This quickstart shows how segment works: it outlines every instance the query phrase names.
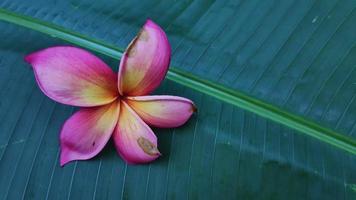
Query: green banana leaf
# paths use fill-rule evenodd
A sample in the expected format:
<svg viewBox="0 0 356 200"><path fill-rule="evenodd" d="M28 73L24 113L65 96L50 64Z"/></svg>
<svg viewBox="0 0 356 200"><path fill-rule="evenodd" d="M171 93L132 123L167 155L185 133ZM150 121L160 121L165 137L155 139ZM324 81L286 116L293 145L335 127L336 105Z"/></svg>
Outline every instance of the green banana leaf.
<svg viewBox="0 0 356 200"><path fill-rule="evenodd" d="M219 0L175 1L155 0L151 1L77 0L64 1L48 0L2 0L0 6L0 199L341 199L356 199L356 4L355 0L267 0ZM111 141L95 159L70 163L63 168L59 167L59 131L65 120L74 112L75 108L58 104L43 95L37 86L30 66L23 61L24 55L39 49L57 45L70 44L79 45L92 51L117 70L122 51L136 34L148 16L160 25L167 33L173 49L172 64L166 80L155 93L183 96L191 99L197 104L198 112L184 126L173 129L153 129L159 140L159 148L163 155L156 161L146 165L128 165L120 159Z"/></svg>

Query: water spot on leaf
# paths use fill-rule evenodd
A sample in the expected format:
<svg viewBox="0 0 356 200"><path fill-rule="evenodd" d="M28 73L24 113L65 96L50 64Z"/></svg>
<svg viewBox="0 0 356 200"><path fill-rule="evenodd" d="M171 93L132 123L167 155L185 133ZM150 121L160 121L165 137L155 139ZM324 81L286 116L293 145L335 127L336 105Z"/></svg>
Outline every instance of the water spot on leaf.
<svg viewBox="0 0 356 200"><path fill-rule="evenodd" d="M320 16L315 16L312 21L313 24L316 23L319 17Z"/></svg>

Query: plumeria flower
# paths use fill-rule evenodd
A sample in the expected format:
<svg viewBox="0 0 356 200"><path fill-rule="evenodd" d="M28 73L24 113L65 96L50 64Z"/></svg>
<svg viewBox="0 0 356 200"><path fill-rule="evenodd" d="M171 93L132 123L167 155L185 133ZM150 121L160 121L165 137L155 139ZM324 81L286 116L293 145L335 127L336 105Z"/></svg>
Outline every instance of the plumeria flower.
<svg viewBox="0 0 356 200"><path fill-rule="evenodd" d="M144 163L152 161L159 157L160 153L157 147L157 138L148 125L164 128L177 127L185 123L196 109L193 102L186 98L164 95L158 95L146 96L159 86L166 74L169 66L171 50L167 37L163 30L151 20L147 20L140 32L129 45L124 53L120 63L118 76L101 60L85 50L73 47L63 46L49 48L27 55L25 60L33 66L35 77L40 89L50 98L60 103L69 105L83 107L67 120L63 126L60 135L60 145L61 149L60 162L61 167L72 160L83 160L92 158L102 150L112 136L118 153L127 163L132 164Z"/></svg>

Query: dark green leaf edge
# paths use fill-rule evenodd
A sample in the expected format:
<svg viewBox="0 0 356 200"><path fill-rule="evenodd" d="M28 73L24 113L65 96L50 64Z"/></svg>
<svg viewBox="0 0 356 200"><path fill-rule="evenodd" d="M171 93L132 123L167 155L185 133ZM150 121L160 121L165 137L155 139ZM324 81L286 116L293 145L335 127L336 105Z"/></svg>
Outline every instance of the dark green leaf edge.
<svg viewBox="0 0 356 200"><path fill-rule="evenodd" d="M174 67L170 67L166 78L185 86L216 98L233 105L257 114L261 116L285 125L307 135L311 136L321 141L335 146L352 154L356 155L356 141L350 137L344 135L328 128L322 126L314 122L297 115L291 113L238 91L230 89L224 86L198 77L190 73L178 69ZM28 28L74 44L108 56L115 59L120 59L124 50L78 33L71 31L59 26L30 17L22 15L0 8L0 20L1 20Z"/></svg>

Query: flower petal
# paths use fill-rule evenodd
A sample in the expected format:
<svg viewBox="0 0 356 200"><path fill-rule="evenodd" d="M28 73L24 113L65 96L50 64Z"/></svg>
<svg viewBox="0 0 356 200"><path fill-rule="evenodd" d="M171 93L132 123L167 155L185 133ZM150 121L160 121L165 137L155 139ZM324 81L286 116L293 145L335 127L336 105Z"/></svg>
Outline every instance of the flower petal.
<svg viewBox="0 0 356 200"><path fill-rule="evenodd" d="M161 95L156 95L154 96L149 96L127 97L126 101L135 112L147 123L154 126L164 128L173 127L177 127L185 123L196 110L194 103L190 100L185 98L175 96Z"/></svg>
<svg viewBox="0 0 356 200"><path fill-rule="evenodd" d="M61 131L60 137L61 151L61 155L60 162L61 166L73 160L82 160L89 159L93 157L99 153L104 147L110 138L114 130L118 120L119 116L119 111L120 107L118 101L113 102L113 103L103 106L91 108L84 108L75 113L75 114L66 121Z"/></svg>
<svg viewBox="0 0 356 200"><path fill-rule="evenodd" d="M168 69L170 61L171 50L169 42L165 33L159 26L152 21L148 19L138 35L135 37L126 50L121 60L119 70L119 76L118 87L121 95L137 96L149 94L151 92L157 87L164 78Z"/></svg>
<svg viewBox="0 0 356 200"><path fill-rule="evenodd" d="M118 93L117 86L117 79L115 73L101 60L87 51L73 47L52 47L30 54L24 59L33 66L34 71L37 82L42 91L49 97L54 100L61 103L66 104L85 107L90 106L104 105L113 101L117 98Z"/></svg>
<svg viewBox="0 0 356 200"><path fill-rule="evenodd" d="M114 141L118 152L124 160L130 164L146 163L155 160L160 154L157 148L157 139L155 135L151 129L140 118L124 101L121 101L120 115L119 120L113 135Z"/></svg>

